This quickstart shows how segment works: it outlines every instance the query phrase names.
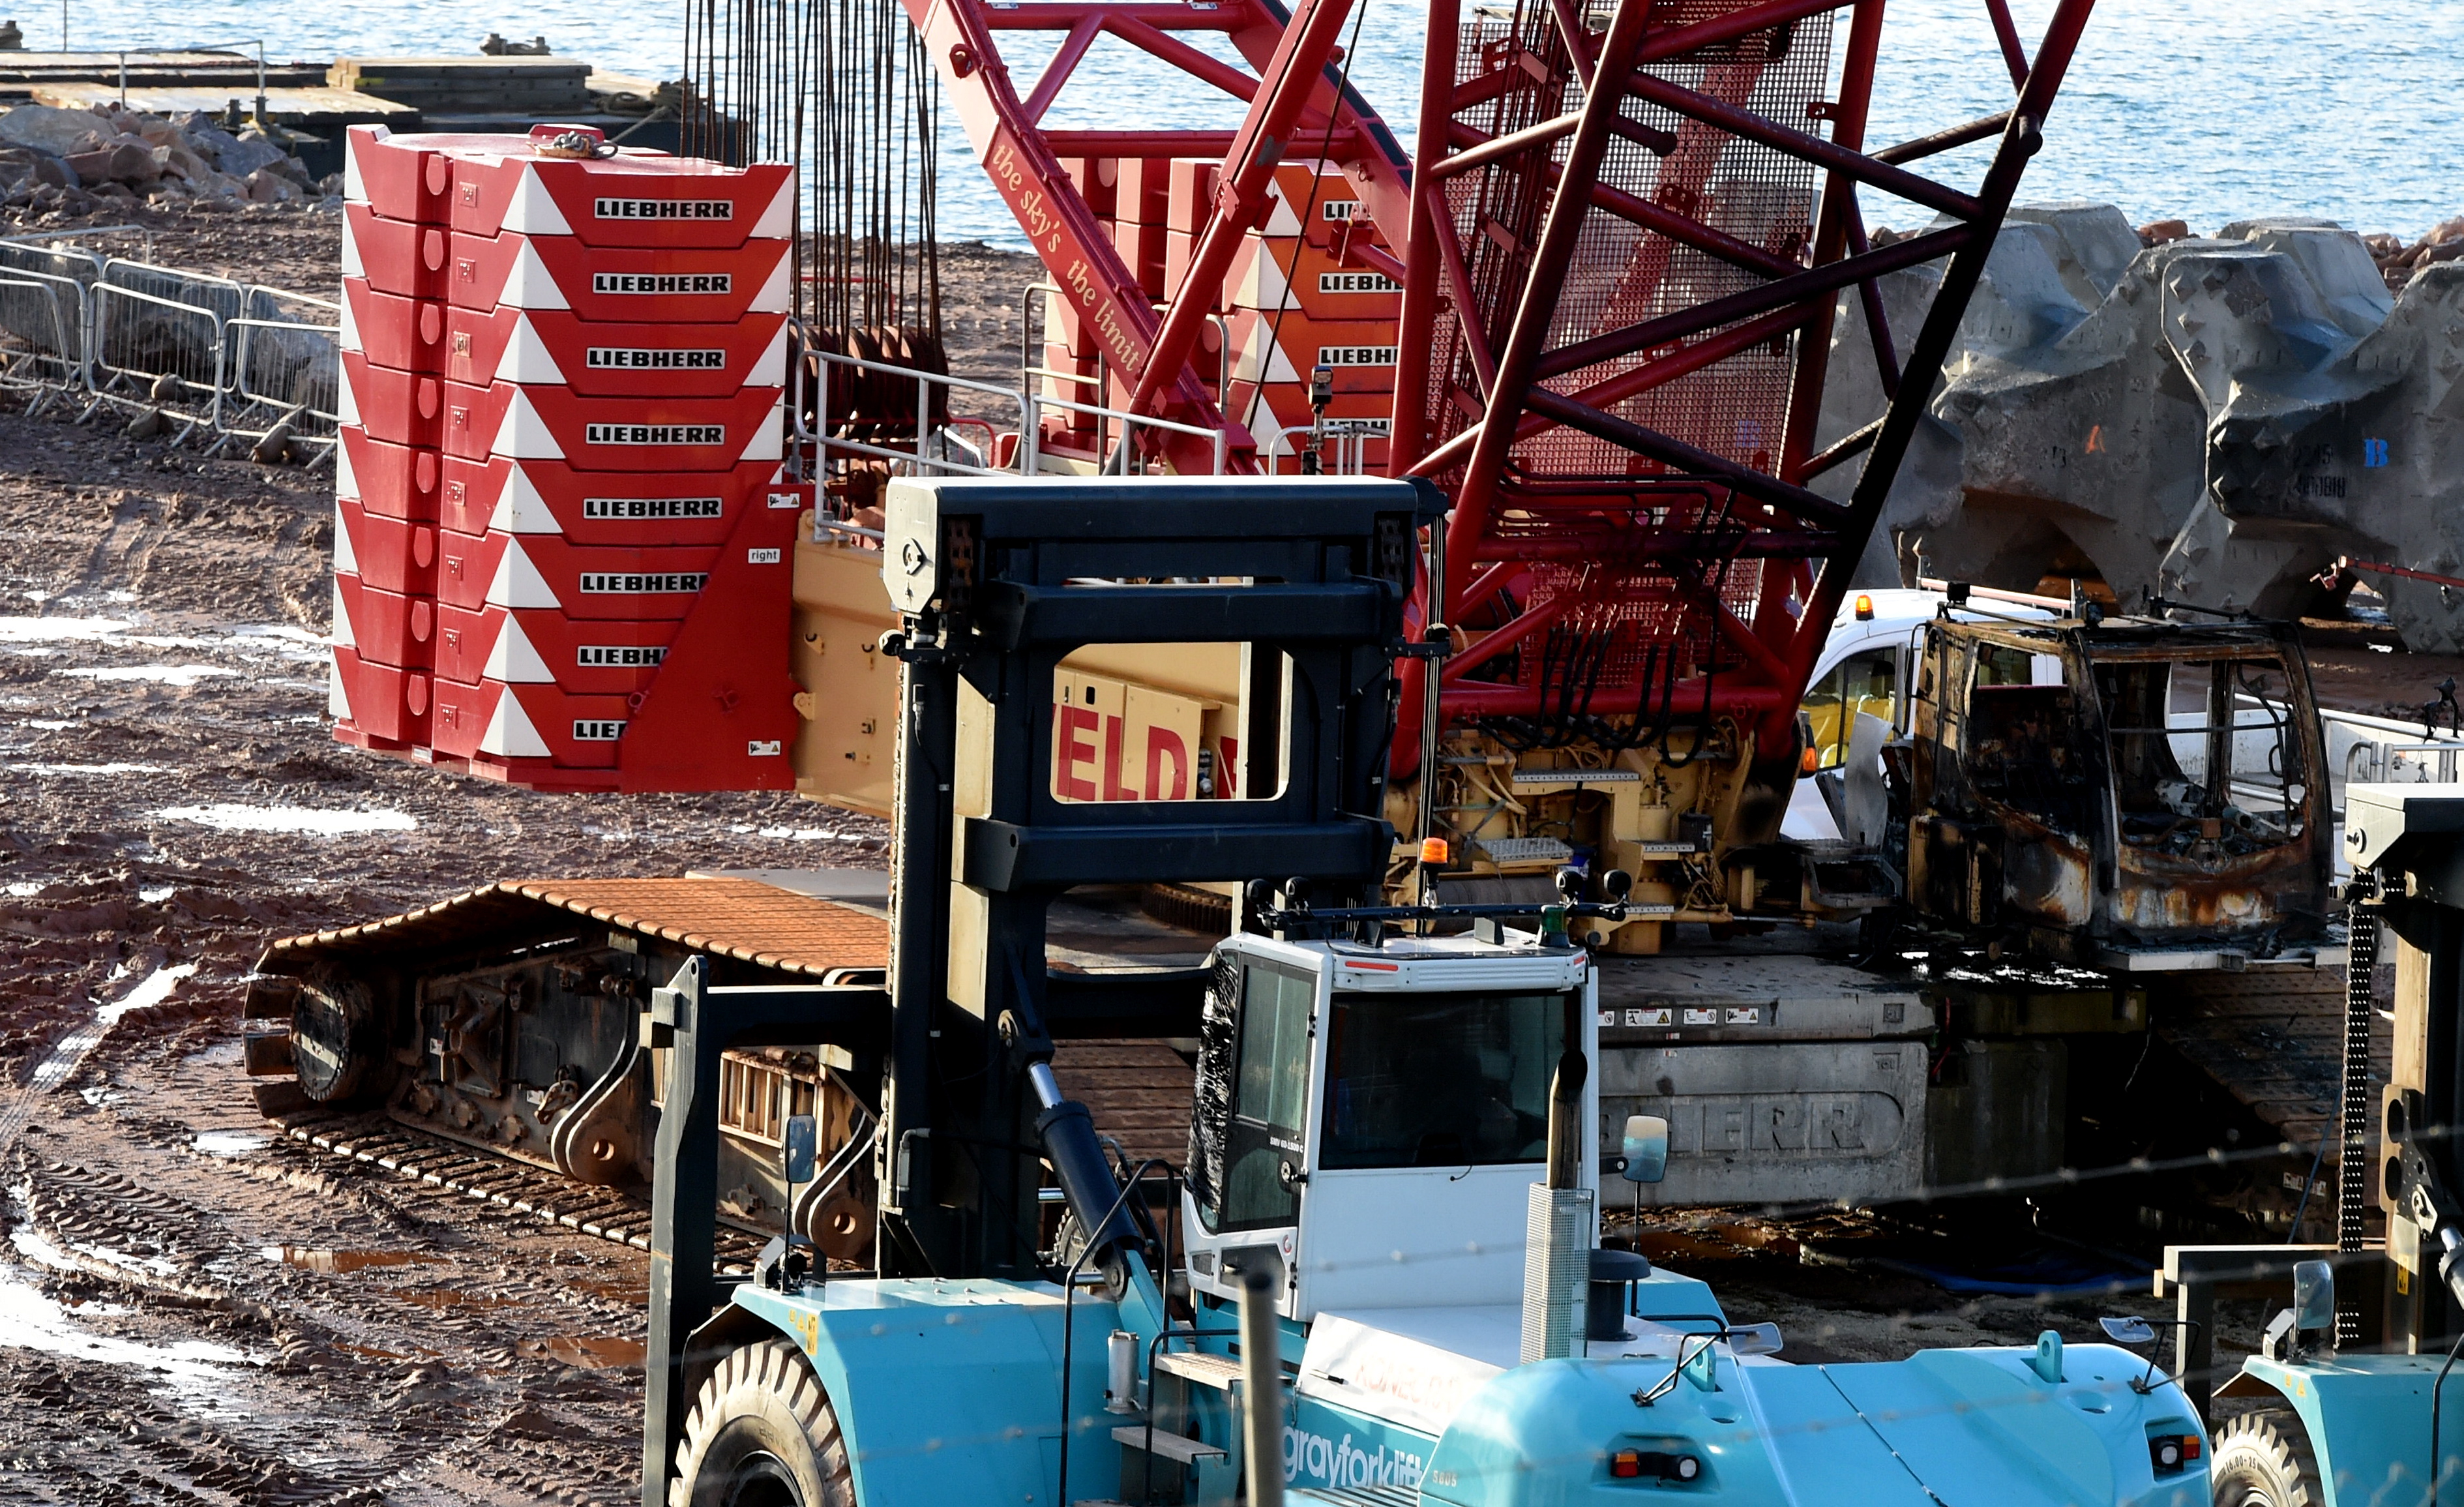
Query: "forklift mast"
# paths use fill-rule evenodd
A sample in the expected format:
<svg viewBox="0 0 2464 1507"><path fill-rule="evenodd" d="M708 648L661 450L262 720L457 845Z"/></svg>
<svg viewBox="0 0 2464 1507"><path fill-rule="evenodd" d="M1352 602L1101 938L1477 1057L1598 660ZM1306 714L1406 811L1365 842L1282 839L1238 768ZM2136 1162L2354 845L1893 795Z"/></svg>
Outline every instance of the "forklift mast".
<svg viewBox="0 0 2464 1507"><path fill-rule="evenodd" d="M711 1273L718 1055L730 1047L788 1040L840 1045L879 1080L880 1276L1033 1278L1042 1274L1039 1190L1048 1163L1111 1296L1143 1281L1144 1210L1124 1208L1135 1169L1111 1165L1085 1107L1062 1098L1048 1066L1056 1037L1199 1037L1206 969L1056 973L1045 966L1046 907L1071 886L1095 883L1243 881L1265 875L1336 904L1374 898L1396 845L1383 810L1405 599L1419 569L1420 531L1443 515L1441 496L1421 480L1111 477L1078 480L900 479L890 487L882 574L902 626L883 641L901 665L888 986L714 987L692 963L653 997L654 1043L671 1052L654 1183L644 1481L665 1483L687 1407L724 1337L701 1332L723 1297ZM1056 667L1088 644L1243 646L1241 797L1158 802L1073 798L1055 782Z"/></svg>
<svg viewBox="0 0 2464 1507"><path fill-rule="evenodd" d="M2456 1134L2464 1121L2464 795L2453 786L2356 785L2348 787L2345 848L2366 897L2355 920L2375 913L2396 942L2391 1075L2378 1105L2383 1141L2378 1176L2346 1180L2346 1194L2372 1197L2387 1219L2384 1348L2412 1354L2440 1352L2464 1331L2464 1167ZM2359 1124L2347 1123L2346 1160L2366 1166L2369 1138ZM2464 1425L2448 1437L2464 1442Z"/></svg>

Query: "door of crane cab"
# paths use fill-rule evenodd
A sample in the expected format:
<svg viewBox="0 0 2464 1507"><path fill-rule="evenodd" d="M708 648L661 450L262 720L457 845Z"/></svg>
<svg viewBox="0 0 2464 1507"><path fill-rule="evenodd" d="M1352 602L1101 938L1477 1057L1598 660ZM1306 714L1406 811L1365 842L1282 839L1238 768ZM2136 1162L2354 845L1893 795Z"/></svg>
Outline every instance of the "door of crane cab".
<svg viewBox="0 0 2464 1507"><path fill-rule="evenodd" d="M1350 1308L1504 1303L1520 1300L1528 1193L1546 1163L1551 1092L1572 1015L1587 1058L1596 1055L1595 983L1583 954L1525 948L1477 951L1466 942L1291 942L1237 935L1218 949L1206 1005L1183 1214L1194 1291L1231 1301L1243 1265L1265 1258L1285 1274L1282 1311L1294 1320ZM1587 1083L1581 1123L1597 1126L1596 1078ZM1596 1176L1596 1134L1585 1135L1584 1184Z"/></svg>

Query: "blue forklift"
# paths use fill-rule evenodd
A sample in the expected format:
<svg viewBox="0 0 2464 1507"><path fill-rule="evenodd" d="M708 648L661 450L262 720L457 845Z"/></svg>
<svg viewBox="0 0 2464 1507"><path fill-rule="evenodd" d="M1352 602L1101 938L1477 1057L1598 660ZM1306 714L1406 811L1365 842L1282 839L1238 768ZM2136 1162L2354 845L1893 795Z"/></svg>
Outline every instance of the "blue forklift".
<svg viewBox="0 0 2464 1507"><path fill-rule="evenodd" d="M2429 784L2356 785L2347 787L2343 845L2353 871L2337 1243L2319 1247L2171 1249L2163 1277L2180 1291L2183 1325L2211 1325L2215 1292L2290 1285L2293 1300L2269 1321L2261 1349L2212 1393L2217 1416L2211 1465L2216 1507L2353 1507L2437 1503L2464 1473L2464 1416L2445 1416L2442 1400L2464 1343L2464 1164L2454 1134L2464 1113L2464 787ZM2374 981L2382 928L2396 942L2391 1081L2369 1092ZM2212 1340L2199 1339L2186 1363L2194 1402L2209 1405L2202 1377ZM2385 1239L2365 1239L2365 1213L2384 1215Z"/></svg>
<svg viewBox="0 0 2464 1507"><path fill-rule="evenodd" d="M1863 1501L1893 1507L2207 1507L2207 1436L2182 1389L2143 1357L2107 1342L1928 1351L1890 1364L1789 1364L1775 1328L1732 1321L1705 1283L1598 1244L1599 1178L1656 1179L1667 1130L1647 1116L1604 1128L1596 1096L1597 986L1584 923L1624 913L1624 876L1562 875L1555 904L1441 907L1377 904L1396 850L1384 787L1397 657L1431 651L1406 637L1402 607L1441 499L1423 483L1377 479L897 480L891 488L882 570L903 625L886 643L902 664L891 964L886 979L788 988L715 986L689 963L651 1004L670 1072L656 1163L643 1495L644 1507L1067 1507L1081 1503L1434 1504ZM782 1237L745 1281L710 1274L720 1052L819 1035L880 1083L878 1271L831 1274ZM1060 800L1053 783L1055 666L1088 642L1243 644L1243 800L1098 804ZM1046 906L1088 882L1247 880L1237 927L1201 968L1084 973L1047 960ZM1127 1164L1050 1072L1055 1040L1104 1035L1195 1041L1197 1095L1185 1164ZM788 1177L810 1177L809 1142L790 1131Z"/></svg>

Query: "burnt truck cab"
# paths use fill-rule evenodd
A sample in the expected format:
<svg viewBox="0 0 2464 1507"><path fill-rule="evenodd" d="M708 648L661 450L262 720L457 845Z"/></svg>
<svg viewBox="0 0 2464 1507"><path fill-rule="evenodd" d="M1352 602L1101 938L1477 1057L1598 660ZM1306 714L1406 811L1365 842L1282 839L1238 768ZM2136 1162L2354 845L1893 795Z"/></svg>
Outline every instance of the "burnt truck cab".
<svg viewBox="0 0 2464 1507"><path fill-rule="evenodd" d="M1886 752L1903 841L1908 901L1921 925L1985 942L1998 953L2129 972L2239 966L2249 963L2314 961L2328 938L2334 826L2321 734L2305 658L2292 624L2241 619L2189 622L2080 613L2033 621L1948 604L1923 628L1904 736Z"/></svg>

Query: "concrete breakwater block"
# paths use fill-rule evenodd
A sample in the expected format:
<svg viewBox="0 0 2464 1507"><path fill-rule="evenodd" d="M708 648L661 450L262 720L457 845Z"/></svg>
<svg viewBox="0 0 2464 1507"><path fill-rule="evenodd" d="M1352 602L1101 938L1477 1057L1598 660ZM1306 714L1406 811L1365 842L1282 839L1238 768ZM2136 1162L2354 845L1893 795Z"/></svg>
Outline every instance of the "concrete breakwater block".
<svg viewBox="0 0 2464 1507"><path fill-rule="evenodd" d="M2238 222L2211 236L2145 246L2118 208L2066 202L2015 207L2000 236L1859 575L1878 585L1928 574L2026 590L2047 575L2100 575L2127 605L2147 591L2206 605L2289 615L2316 603L2315 576L2341 554L2464 576L2464 472L2451 463L2454 379L2464 366L2464 261L2424 262L2396 294L2361 236L2326 221L2290 217ZM1840 304L1817 449L1880 414L1884 403L1863 308L1852 293ZM2464 591L2373 577L2410 649L2464 652ZM1895 347L1904 352L1928 307L1942 269L1933 263L1882 279L1883 308ZM1817 486L1843 498L1855 479L1844 467Z"/></svg>

